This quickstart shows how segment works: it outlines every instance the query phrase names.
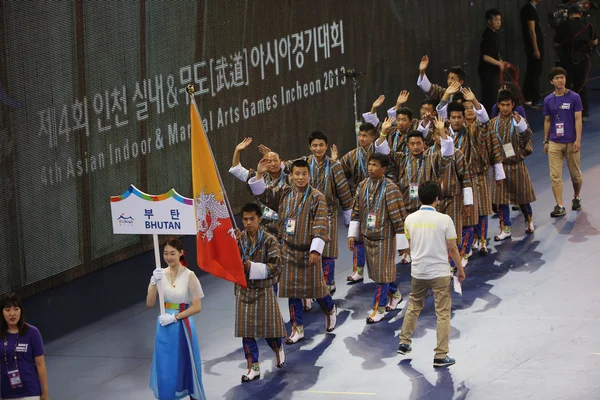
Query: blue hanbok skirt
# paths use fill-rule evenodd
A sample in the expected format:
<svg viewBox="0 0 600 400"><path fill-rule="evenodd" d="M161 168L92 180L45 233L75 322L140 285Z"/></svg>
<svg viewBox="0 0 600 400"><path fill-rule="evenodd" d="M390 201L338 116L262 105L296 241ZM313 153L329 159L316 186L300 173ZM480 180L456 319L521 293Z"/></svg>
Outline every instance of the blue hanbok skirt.
<svg viewBox="0 0 600 400"><path fill-rule="evenodd" d="M155 343L150 380L150 386L157 400L178 400L189 396L198 400L205 400L206 398L202 381L202 372L200 351L193 318L192 315L184 320L162 327L157 318ZM165 311L170 314L177 314L180 310L169 309Z"/></svg>

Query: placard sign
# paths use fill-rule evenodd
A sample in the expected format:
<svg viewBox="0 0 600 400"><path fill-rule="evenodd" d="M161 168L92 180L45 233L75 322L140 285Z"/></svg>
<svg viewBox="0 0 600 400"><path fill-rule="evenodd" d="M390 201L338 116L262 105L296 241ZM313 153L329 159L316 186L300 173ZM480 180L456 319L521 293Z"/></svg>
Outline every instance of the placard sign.
<svg viewBox="0 0 600 400"><path fill-rule="evenodd" d="M132 185L121 195L111 197L111 210L114 234L153 234L176 235L197 235L197 228L193 199L187 198L180 195L173 189L162 195L150 195L143 192Z"/></svg>

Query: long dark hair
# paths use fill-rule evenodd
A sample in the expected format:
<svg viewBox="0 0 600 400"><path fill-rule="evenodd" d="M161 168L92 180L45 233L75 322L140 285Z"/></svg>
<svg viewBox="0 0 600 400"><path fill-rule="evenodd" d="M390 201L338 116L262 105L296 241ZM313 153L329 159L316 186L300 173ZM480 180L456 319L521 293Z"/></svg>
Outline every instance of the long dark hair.
<svg viewBox="0 0 600 400"><path fill-rule="evenodd" d="M19 331L19 335L23 336L27 333L29 326L25 322L24 308L21 299L14 293L8 293L10 294L3 295L0 299L0 309L4 310L6 308L14 307L19 308L21 312L19 321L17 322L17 326ZM8 334L8 324L6 320L3 315L0 319L0 338L6 338Z"/></svg>
<svg viewBox="0 0 600 400"><path fill-rule="evenodd" d="M176 238L169 238L165 241L164 246L168 245L174 248L178 251L182 252L182 255L181 255L179 260L182 266L187 267L187 263L185 255L185 251L183 250L183 246L182 241Z"/></svg>

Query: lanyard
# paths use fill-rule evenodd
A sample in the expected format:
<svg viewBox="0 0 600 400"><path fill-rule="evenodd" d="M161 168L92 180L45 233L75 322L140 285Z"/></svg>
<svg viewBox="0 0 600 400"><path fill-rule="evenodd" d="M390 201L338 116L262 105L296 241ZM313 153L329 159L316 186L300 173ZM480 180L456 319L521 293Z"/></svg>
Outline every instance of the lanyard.
<svg viewBox="0 0 600 400"><path fill-rule="evenodd" d="M5 338L4 345L4 360L8 371L9 367L8 360L7 352L8 342L8 334L7 332L7 337ZM15 342L14 353L14 359L15 365L18 369L18 362L17 351L19 336L17 332L17 337Z"/></svg>
<svg viewBox="0 0 600 400"><path fill-rule="evenodd" d="M323 188L322 192L325 197L326 197L327 187L327 180L329 175L330 167L330 160L331 159L327 158L325 169L325 175L323 181ZM310 166L311 183L315 188L319 189L316 185L316 179L314 176L314 172L318 166L317 164L315 168L316 160L315 162L315 158L313 155Z"/></svg>
<svg viewBox="0 0 600 400"><path fill-rule="evenodd" d="M360 171L358 172L362 172L363 176L363 177L367 176L367 172L364 161L363 152L367 153L366 152L366 150L359 146L358 150L357 148L359 163Z"/></svg>
<svg viewBox="0 0 600 400"><path fill-rule="evenodd" d="M556 114L557 122L560 122L561 120L560 115L561 109L562 111L561 106L559 106L557 107L556 101L557 103L557 97L554 93L553 96L553 101L554 109L556 110ZM565 95L561 96L562 97Z"/></svg>
<svg viewBox="0 0 600 400"><path fill-rule="evenodd" d="M462 150L462 144L464 139L467 134L466 132L465 134L465 128L464 128L456 135L459 136L460 134L460 140L459 138L458 144L456 147Z"/></svg>
<svg viewBox="0 0 600 400"><path fill-rule="evenodd" d="M501 144L505 143L504 142L499 132L499 122L501 118L502 117L498 117L496 120L495 125L495 131L498 138ZM510 142L512 143L513 136L515 128L513 118L510 118L510 130L509 134Z"/></svg>
<svg viewBox="0 0 600 400"><path fill-rule="evenodd" d="M398 151L397 148L399 137L403 134L399 131L401 130L397 130L396 132L396 136L394 138L392 146L392 151Z"/></svg>
<svg viewBox="0 0 600 400"><path fill-rule="evenodd" d="M260 230L257 242L255 246L251 251L252 252L248 253L249 241L247 240L245 241L244 246L243 254L242 254L244 261L251 260L254 254L261 244L263 239L264 233L264 231Z"/></svg>
<svg viewBox="0 0 600 400"><path fill-rule="evenodd" d="M377 202L376 209L377 210L379 210L382 198L386 188L386 181L384 176L382 179L381 187L381 191ZM371 209L370 203L369 188L370 185L367 182L365 193L366 200L367 206L367 210Z"/></svg>
<svg viewBox="0 0 600 400"><path fill-rule="evenodd" d="M302 210L310 190L310 185L308 185L305 191L304 196L301 203L296 207L293 208L297 210L296 216L297 215L301 214ZM287 217L291 210L290 208L291 198L293 196L295 196L293 188L289 193L287 197L286 204L285 214Z"/></svg>
<svg viewBox="0 0 600 400"><path fill-rule="evenodd" d="M413 182L412 175L412 161L413 157L409 156L407 159L407 168L408 182L409 184ZM423 168L422 169L423 160L422 156L419 160L419 165L418 169L417 182L415 183L420 183L422 179L422 174Z"/></svg>

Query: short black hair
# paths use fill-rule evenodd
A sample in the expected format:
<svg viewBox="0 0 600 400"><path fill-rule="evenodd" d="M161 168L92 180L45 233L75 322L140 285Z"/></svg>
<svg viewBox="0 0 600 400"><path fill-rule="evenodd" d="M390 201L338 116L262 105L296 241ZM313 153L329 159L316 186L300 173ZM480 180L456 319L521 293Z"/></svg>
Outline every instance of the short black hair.
<svg viewBox="0 0 600 400"><path fill-rule="evenodd" d="M413 113L411 109L407 107L402 107L397 110L397 115L406 115L411 121L413 118Z"/></svg>
<svg viewBox="0 0 600 400"><path fill-rule="evenodd" d="M422 105L430 105L434 107L435 110L438 103L439 103L438 100L437 100L433 98L426 98L422 101Z"/></svg>
<svg viewBox="0 0 600 400"><path fill-rule="evenodd" d="M434 203L440 196L440 188L439 184L435 181L427 181L419 185L418 192L419 199L423 205L430 205Z"/></svg>
<svg viewBox="0 0 600 400"><path fill-rule="evenodd" d="M417 138L421 138L424 142L424 138L423 133L417 130L412 130L414 131L410 131L406 136L406 138L407 144L410 139L411 138L415 137Z"/></svg>
<svg viewBox="0 0 600 400"><path fill-rule="evenodd" d="M452 73L456 74L459 80L464 82L466 77L466 74L464 70L461 66L451 66L448 70L448 74Z"/></svg>
<svg viewBox="0 0 600 400"><path fill-rule="evenodd" d="M327 145L328 143L328 138L326 134L320 131L315 131L313 132L312 132L308 139L309 145L315 140L323 140Z"/></svg>
<svg viewBox="0 0 600 400"><path fill-rule="evenodd" d="M464 96L462 92L458 92L452 95L452 101L455 102L461 102L465 101Z"/></svg>
<svg viewBox="0 0 600 400"><path fill-rule="evenodd" d="M359 127L359 131L364 132L368 132L370 135L375 136L377 135L376 129L374 125L372 123L364 122L366 123L362 123Z"/></svg>
<svg viewBox="0 0 600 400"><path fill-rule="evenodd" d="M509 90L507 90L503 89L498 92L497 101L497 103L500 103L504 101L508 101L509 100L514 102L514 98L513 93Z"/></svg>
<svg viewBox="0 0 600 400"><path fill-rule="evenodd" d="M387 168L390 164L390 159L388 155L381 153L375 152L377 153L373 153L369 158L369 161L374 160L374 161L378 161L381 166Z"/></svg>
<svg viewBox="0 0 600 400"><path fill-rule="evenodd" d="M497 9L493 8L488 10L487 10L485 14L486 21L489 21L493 19L494 17L499 16L501 15L499 11Z"/></svg>
<svg viewBox="0 0 600 400"><path fill-rule="evenodd" d="M561 67L552 67L550 71L548 77L551 82L555 76L559 75L563 75L566 77L567 77L567 73L565 69Z"/></svg>
<svg viewBox="0 0 600 400"><path fill-rule="evenodd" d="M242 217L244 212L245 213L250 213L254 212L259 218L261 218L263 214L262 209L258 204L250 202L248 202L242 206L241 211Z"/></svg>
<svg viewBox="0 0 600 400"><path fill-rule="evenodd" d="M449 118L452 112L461 112L464 117L465 112L465 108L462 104L455 101L454 101L450 103L449 102L447 109L447 114Z"/></svg>
<svg viewBox="0 0 600 400"><path fill-rule="evenodd" d="M303 159L299 159L294 161L293 162L290 169L291 174L293 172L294 168L306 168L310 170L309 165L307 161Z"/></svg>

